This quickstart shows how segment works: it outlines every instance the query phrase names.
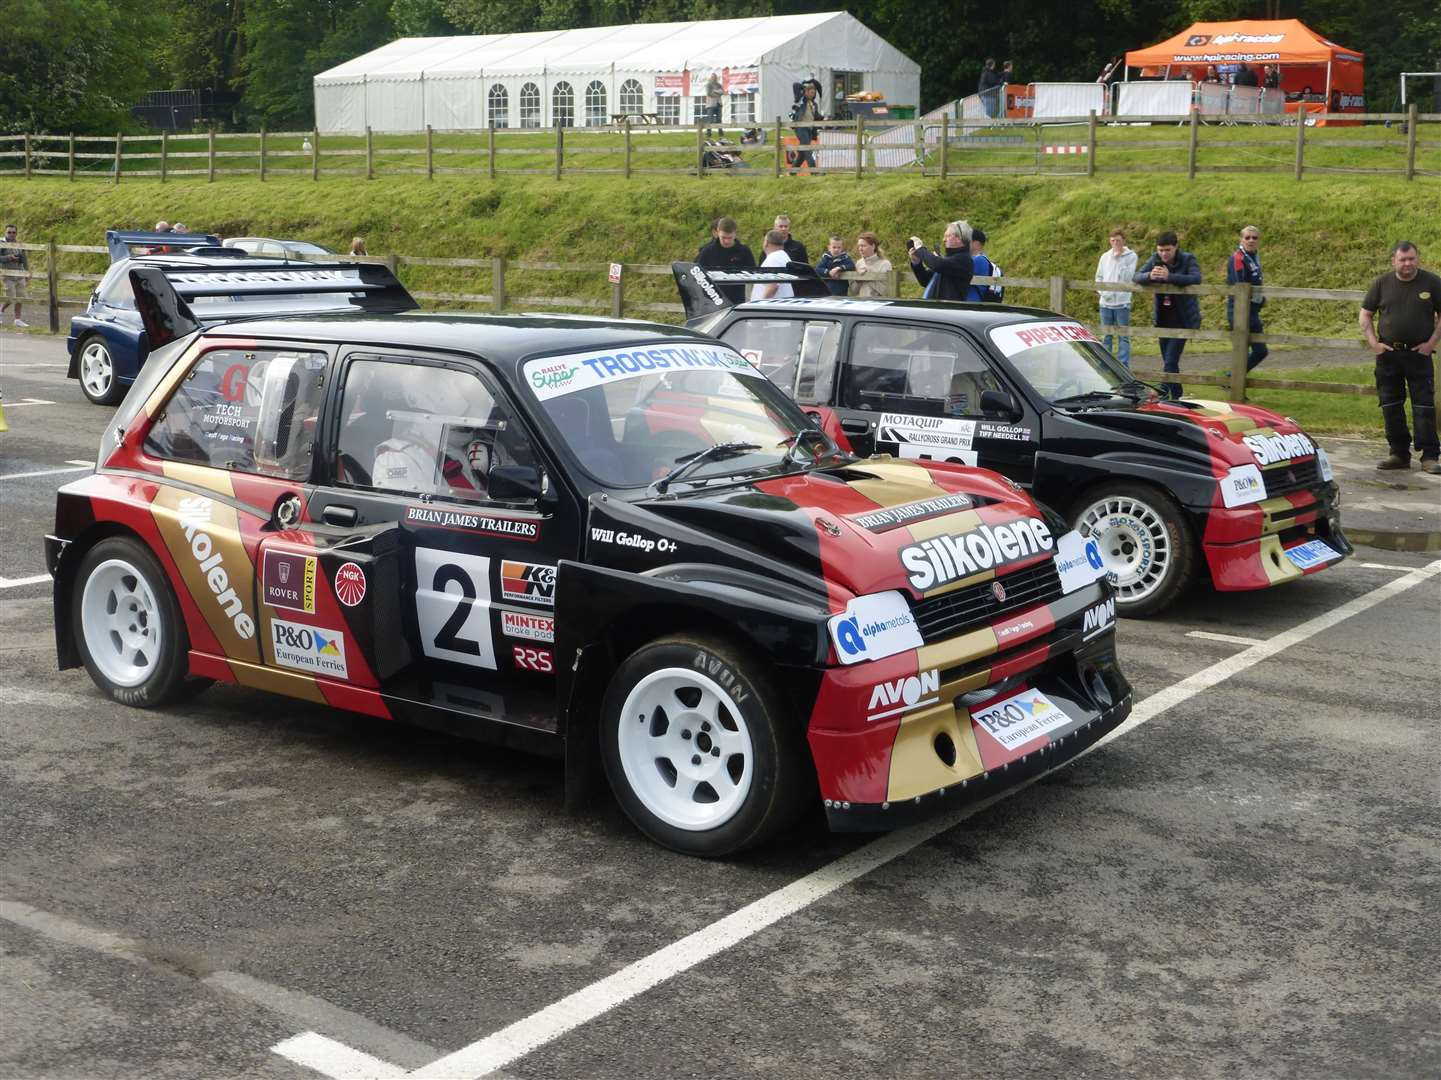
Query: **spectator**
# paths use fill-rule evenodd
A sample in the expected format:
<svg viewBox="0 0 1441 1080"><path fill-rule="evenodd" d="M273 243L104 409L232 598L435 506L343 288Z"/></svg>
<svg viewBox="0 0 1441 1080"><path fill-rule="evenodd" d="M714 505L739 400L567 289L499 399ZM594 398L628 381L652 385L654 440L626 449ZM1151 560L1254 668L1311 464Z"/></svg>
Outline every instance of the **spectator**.
<svg viewBox="0 0 1441 1080"><path fill-rule="evenodd" d="M1218 84L1222 82L1215 66L1216 65L1207 65L1204 80L1205 83Z"/></svg>
<svg viewBox="0 0 1441 1080"><path fill-rule="evenodd" d="M1263 279L1258 250L1259 240L1259 228L1249 225L1242 228L1238 247L1227 264L1227 284L1250 283L1257 291L1262 287ZM1265 333L1259 312L1265 301L1264 296L1253 293L1249 306L1248 326L1251 333L1257 334ZM1247 370L1251 370L1262 362L1268 354L1268 347L1262 342L1254 342L1250 345L1247 366ZM1226 303L1227 328L1231 330L1234 326L1234 297L1228 297Z"/></svg>
<svg viewBox="0 0 1441 1080"><path fill-rule="evenodd" d="M1417 449L1424 472L1441 475L1441 446L1438 442L1432 361L1441 333L1441 276L1419 267L1419 251L1413 242L1402 240L1391 251L1392 271L1373 280L1362 302L1359 316L1360 326L1376 358L1375 379L1390 455L1376 466L1383 470L1410 469L1411 433L1406 426L1405 401L1409 389Z"/></svg>
<svg viewBox="0 0 1441 1080"><path fill-rule="evenodd" d="M706 117L707 123L721 123L722 113L723 85L717 72L712 71L705 85Z"/></svg>
<svg viewBox="0 0 1441 1080"><path fill-rule="evenodd" d="M981 228L972 228L970 247L974 276L997 277L1001 275L1001 271L984 252L987 239L986 233ZM996 284L976 284L974 282L967 287L966 299L971 302L999 302L1002 297L1002 288Z"/></svg>
<svg viewBox="0 0 1441 1080"><path fill-rule="evenodd" d="M1263 84L1266 89L1279 89L1280 72L1278 66L1268 64L1263 67Z"/></svg>
<svg viewBox="0 0 1441 1080"><path fill-rule="evenodd" d="M766 233L763 243L764 258L761 264L762 268L775 268L784 269L791 260L785 249L785 236L779 229L772 229ZM794 295L793 288L789 283L762 283L753 285L750 300L761 300L773 298L786 298Z"/></svg>
<svg viewBox="0 0 1441 1080"><path fill-rule="evenodd" d="M890 273L893 268L889 260L884 257L878 238L874 232L867 231L859 234L857 241L857 247L860 257L856 262L856 271L863 273ZM855 295L859 297L885 297L889 294L886 281L857 281Z"/></svg>
<svg viewBox="0 0 1441 1080"><path fill-rule="evenodd" d="M157 233L169 233L173 231L173 229L170 223L162 219L162 220L157 221L153 231Z"/></svg>
<svg viewBox="0 0 1441 1080"><path fill-rule="evenodd" d="M826 284L832 295L843 296L848 294L850 283L838 276L843 272L852 272L856 270L856 264L846 251L843 238L838 235L833 235L829 238L827 250L821 257L815 267L817 274L826 279Z"/></svg>
<svg viewBox="0 0 1441 1080"><path fill-rule="evenodd" d="M1000 80L1003 85L1008 85L1020 82L1016 74L1011 60L1008 59L1003 63L1000 75Z"/></svg>
<svg viewBox="0 0 1441 1080"><path fill-rule="evenodd" d="M26 295L25 285L28 278L21 276L29 271L27 252L19 246L17 225L11 223L4 226L4 241L0 245L0 271L8 272L0 281L0 298L0 321L3 321L4 309L13 303L13 325L18 328L27 328L28 324L22 318L23 301Z"/></svg>
<svg viewBox="0 0 1441 1080"><path fill-rule="evenodd" d="M1254 87L1258 86L1258 80L1255 71L1248 65L1242 64L1238 68L1234 76L1233 85L1240 86Z"/></svg>
<svg viewBox="0 0 1441 1080"><path fill-rule="evenodd" d="M791 220L787 215L781 214L776 216L773 223L773 229L782 233L784 240L784 246L789 258L793 261L809 263L806 246L791 235Z"/></svg>
<svg viewBox="0 0 1441 1080"><path fill-rule="evenodd" d="M929 251L919 237L911 237L908 246L913 273L919 283L925 288L924 298L959 302L965 298L973 272L973 262L970 253L971 227L965 220L951 222L947 225L943 239L943 250L940 254Z"/></svg>
<svg viewBox="0 0 1441 1080"><path fill-rule="evenodd" d="M353 256L367 256L368 254L364 238L358 235L353 237L349 249L349 254Z"/></svg>
<svg viewBox="0 0 1441 1080"><path fill-rule="evenodd" d="M1139 256L1126 245L1123 229L1113 228L1109 235L1109 248L1100 255L1094 279L1099 283L1132 283ZM1108 327L1129 327L1133 294L1126 291L1101 291L1099 295L1100 319L1103 330ZM1129 367L1131 340L1128 333L1118 332L1114 336L1117 344L1114 353L1122 364ZM1102 342L1107 350L1112 350L1113 334L1106 332Z"/></svg>
<svg viewBox="0 0 1441 1080"><path fill-rule="evenodd" d="M800 84L800 96L793 106L791 115L797 139L801 149L797 152L796 168L803 166L816 167L814 152L806 148L816 141L817 130L812 124L823 119L823 114L819 97L820 83L811 77Z"/></svg>
<svg viewBox="0 0 1441 1080"><path fill-rule="evenodd" d="M1202 276L1195 255L1179 250L1177 234L1172 231L1164 231L1157 237L1155 254L1135 273L1133 280L1135 284L1181 286L1201 284ZM1190 294L1156 293L1154 303L1154 326L1166 328L1200 329L1200 303L1196 296ZM1160 338L1164 372L1179 373L1181 357L1186 343L1185 338ZM1179 399L1183 388L1179 382L1163 382L1160 387L1171 399Z"/></svg>
<svg viewBox="0 0 1441 1080"><path fill-rule="evenodd" d="M185 235L189 234L191 230L186 223L178 222L173 225L172 233L180 235Z"/></svg>
<svg viewBox="0 0 1441 1080"><path fill-rule="evenodd" d="M996 60L988 57L984 62L983 68L978 81L978 92L987 116L993 118L997 115L1000 92L1001 80L1000 76L996 69Z"/></svg>
<svg viewBox="0 0 1441 1080"><path fill-rule="evenodd" d="M757 265L752 251L737 239L737 223L732 217L721 217L713 224L713 239L699 249L695 262L702 268L729 271L752 269ZM741 303L745 299L744 287L741 283L723 282L716 284L716 288L733 304Z"/></svg>

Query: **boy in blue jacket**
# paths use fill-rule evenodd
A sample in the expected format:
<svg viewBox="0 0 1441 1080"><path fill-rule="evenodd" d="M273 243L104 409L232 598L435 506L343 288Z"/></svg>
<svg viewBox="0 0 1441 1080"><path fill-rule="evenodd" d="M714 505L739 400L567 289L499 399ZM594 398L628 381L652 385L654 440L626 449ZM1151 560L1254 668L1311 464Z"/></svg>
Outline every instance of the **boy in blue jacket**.
<svg viewBox="0 0 1441 1080"><path fill-rule="evenodd" d="M829 237L827 249L816 265L817 274L825 279L828 288L833 295L844 296L848 294L849 282L838 277L842 271L854 272L856 268L853 259L845 250L844 239L836 234Z"/></svg>
<svg viewBox="0 0 1441 1080"><path fill-rule="evenodd" d="M1203 278L1195 255L1179 250L1177 234L1173 231L1164 231L1157 237L1155 253L1134 273L1133 282L1140 285L1190 286L1200 284ZM1189 294L1157 293L1154 300L1154 325L1160 328L1199 329L1201 321L1198 297ZM1160 338L1164 372L1179 373L1181 356L1186 343L1186 338ZM1172 399L1180 398L1182 391L1180 382L1163 382L1160 388Z"/></svg>

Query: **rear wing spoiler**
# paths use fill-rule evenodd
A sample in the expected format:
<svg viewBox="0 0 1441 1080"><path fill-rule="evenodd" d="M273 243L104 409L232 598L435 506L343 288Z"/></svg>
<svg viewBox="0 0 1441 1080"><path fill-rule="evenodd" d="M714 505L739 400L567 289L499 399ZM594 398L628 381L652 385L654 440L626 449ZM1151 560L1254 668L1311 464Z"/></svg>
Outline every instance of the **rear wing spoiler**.
<svg viewBox="0 0 1441 1080"><path fill-rule="evenodd" d="M146 253L183 253L202 247L221 247L221 239L217 236L206 234L140 231L107 230L105 235L106 245L112 263L132 257L132 246L150 249ZM164 252L154 250L164 248Z"/></svg>
<svg viewBox="0 0 1441 1080"><path fill-rule="evenodd" d="M737 298L738 286L742 289L751 285L773 283L790 284L796 297L828 297L832 295L825 282L812 267L805 263L793 261L783 267L759 268L727 271L703 268L692 262L676 261L672 266L687 320L714 313L743 301ZM730 285L730 289L718 288L722 285Z"/></svg>
<svg viewBox="0 0 1441 1080"><path fill-rule="evenodd" d="M268 260L231 266L201 267L134 266L128 273L152 350L205 326L258 317L342 312L394 313L418 309L419 305L385 264L311 263L302 267Z"/></svg>

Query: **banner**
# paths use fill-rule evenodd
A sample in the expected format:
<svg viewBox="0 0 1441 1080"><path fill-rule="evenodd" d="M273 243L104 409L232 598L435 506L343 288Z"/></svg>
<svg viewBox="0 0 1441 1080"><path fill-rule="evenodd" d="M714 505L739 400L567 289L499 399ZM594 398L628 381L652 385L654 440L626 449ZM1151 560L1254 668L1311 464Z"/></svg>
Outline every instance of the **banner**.
<svg viewBox="0 0 1441 1080"><path fill-rule="evenodd" d="M721 76L724 90L727 94L744 93L756 93L759 89L759 68L722 68Z"/></svg>

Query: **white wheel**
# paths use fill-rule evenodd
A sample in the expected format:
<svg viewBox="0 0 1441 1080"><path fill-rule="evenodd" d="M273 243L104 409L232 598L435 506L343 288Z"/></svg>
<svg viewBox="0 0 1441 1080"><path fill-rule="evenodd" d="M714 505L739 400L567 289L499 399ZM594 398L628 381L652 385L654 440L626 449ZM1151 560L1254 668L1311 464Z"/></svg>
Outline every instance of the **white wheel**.
<svg viewBox="0 0 1441 1080"><path fill-rule="evenodd" d="M730 707L728 696L715 682L700 672L674 667L655 671L635 685L622 705L618 744L621 764L633 794L650 813L674 828L686 830L711 830L728 822L744 803L754 776L754 753L751 736L742 714Z"/></svg>
<svg viewBox="0 0 1441 1080"><path fill-rule="evenodd" d="M119 688L137 687L152 676L159 665L165 645L163 622L154 590L141 572L123 559L111 558L96 566L85 580L80 603L82 623L81 630L94 663L104 677Z"/></svg>
<svg viewBox="0 0 1441 1080"><path fill-rule="evenodd" d="M95 404L114 404L118 400L117 387L113 360L108 348L101 338L93 336L84 341L81 346L78 368L79 379L85 396Z"/></svg>
<svg viewBox="0 0 1441 1080"><path fill-rule="evenodd" d="M1170 604L1190 577L1194 553L1190 534L1177 504L1166 494L1144 485L1112 484L1092 493L1074 518L1074 526L1082 535L1096 538L1107 574L1117 593L1117 602L1123 613L1133 616L1150 614Z"/></svg>

